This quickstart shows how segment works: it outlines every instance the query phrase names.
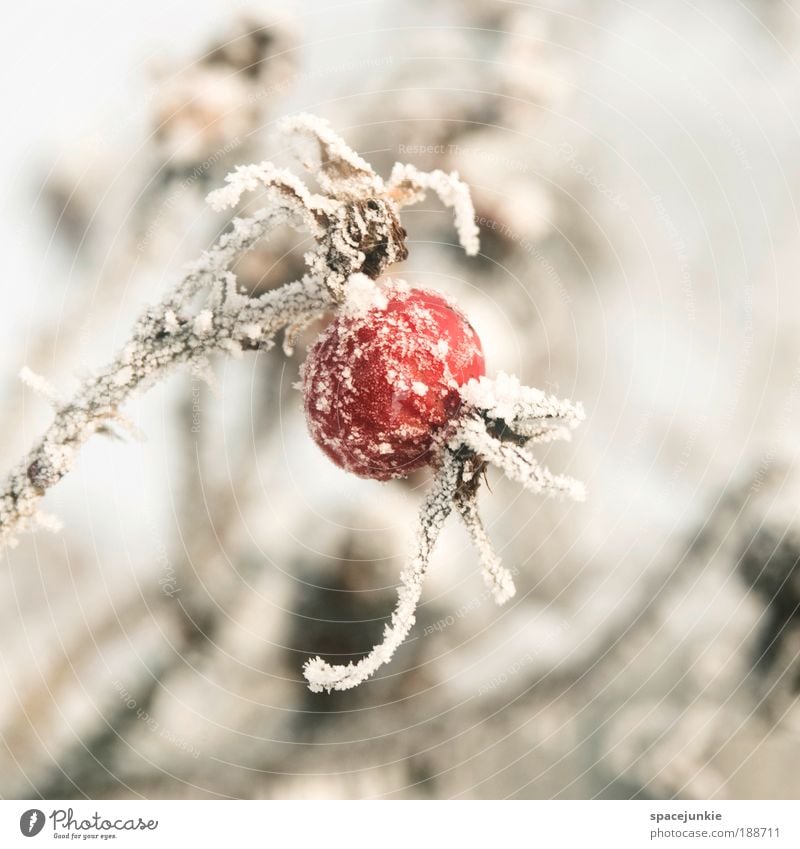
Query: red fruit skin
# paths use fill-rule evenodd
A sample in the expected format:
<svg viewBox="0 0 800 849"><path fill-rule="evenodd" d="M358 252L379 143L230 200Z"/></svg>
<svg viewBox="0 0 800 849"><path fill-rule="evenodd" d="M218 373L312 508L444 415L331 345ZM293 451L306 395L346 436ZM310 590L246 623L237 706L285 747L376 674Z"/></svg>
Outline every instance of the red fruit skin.
<svg viewBox="0 0 800 849"><path fill-rule="evenodd" d="M382 480L403 477L430 462L433 441L455 417L461 405L459 386L484 374L484 358L479 338L463 314L438 293L391 283L387 289L385 308L373 307L356 314L340 313L310 349L303 371L304 408L312 438L335 464L361 477Z"/></svg>

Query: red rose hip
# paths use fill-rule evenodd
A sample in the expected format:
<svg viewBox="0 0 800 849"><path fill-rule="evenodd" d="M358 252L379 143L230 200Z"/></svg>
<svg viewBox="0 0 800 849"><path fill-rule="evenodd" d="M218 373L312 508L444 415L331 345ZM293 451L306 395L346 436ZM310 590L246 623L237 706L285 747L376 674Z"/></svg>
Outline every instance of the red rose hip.
<svg viewBox="0 0 800 849"><path fill-rule="evenodd" d="M303 370L303 389L305 413L313 439L337 465L359 476L381 480L403 477L430 462L433 441L455 417L461 405L459 386L484 374L484 361L480 341L466 318L441 295L393 281L384 290L365 280L351 283L356 291L309 351Z"/></svg>

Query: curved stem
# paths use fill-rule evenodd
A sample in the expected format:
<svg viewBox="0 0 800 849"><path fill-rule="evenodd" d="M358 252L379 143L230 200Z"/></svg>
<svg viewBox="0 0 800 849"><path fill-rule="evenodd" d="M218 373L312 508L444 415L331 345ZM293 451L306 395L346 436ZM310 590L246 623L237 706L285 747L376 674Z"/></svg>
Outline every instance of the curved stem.
<svg viewBox="0 0 800 849"><path fill-rule="evenodd" d="M399 646L404 642L415 622L415 614L421 595L423 582L433 548L444 524L452 509L462 467L450 451L445 451L432 487L421 507L414 554L401 573L401 584L398 590L398 600L389 625L385 626L383 642L373 647L369 654L354 664L330 665L319 657L307 660L303 671L312 692L346 690L357 686L373 675L378 668L390 660Z"/></svg>

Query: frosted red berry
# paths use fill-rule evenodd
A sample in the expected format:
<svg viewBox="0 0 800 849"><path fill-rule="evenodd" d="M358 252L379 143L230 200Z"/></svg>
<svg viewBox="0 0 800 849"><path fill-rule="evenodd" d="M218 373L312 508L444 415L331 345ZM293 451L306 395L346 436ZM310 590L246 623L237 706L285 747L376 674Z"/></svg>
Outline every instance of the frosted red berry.
<svg viewBox="0 0 800 849"><path fill-rule="evenodd" d="M461 405L459 387L470 379L484 375L484 360L480 341L465 316L438 293L393 283L378 293L364 309L343 308L310 350L303 371L303 391L306 416L313 439L337 465L359 476L381 480L402 477L430 462L433 442L453 420Z"/></svg>

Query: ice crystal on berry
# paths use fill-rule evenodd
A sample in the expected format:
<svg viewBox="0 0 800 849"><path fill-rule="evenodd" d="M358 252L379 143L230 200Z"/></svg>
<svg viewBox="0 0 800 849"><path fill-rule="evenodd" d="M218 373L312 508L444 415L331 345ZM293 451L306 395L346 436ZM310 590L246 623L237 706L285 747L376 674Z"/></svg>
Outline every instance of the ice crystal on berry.
<svg viewBox="0 0 800 849"><path fill-rule="evenodd" d="M411 288L396 280L383 289L370 284L374 292L369 296L362 283L357 285L359 308L343 310L311 348L302 374L306 415L312 436L325 453L340 467L360 476L382 480L403 476L431 462L434 442L454 420L461 406L460 387L473 378L482 376L484 369L483 353L477 335L464 316L438 293Z"/></svg>

